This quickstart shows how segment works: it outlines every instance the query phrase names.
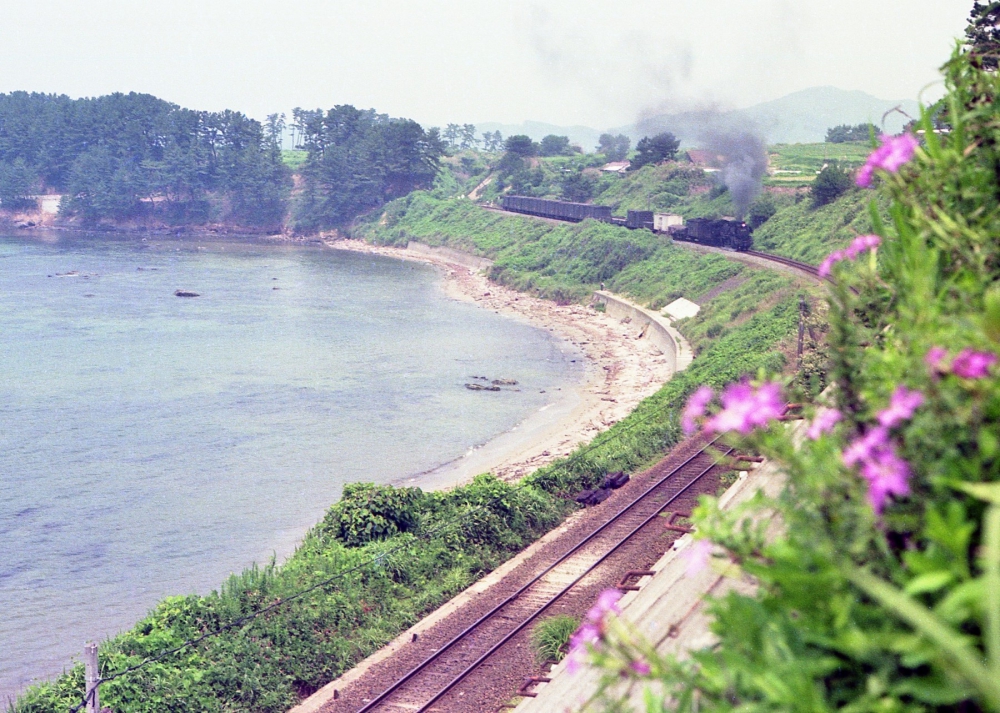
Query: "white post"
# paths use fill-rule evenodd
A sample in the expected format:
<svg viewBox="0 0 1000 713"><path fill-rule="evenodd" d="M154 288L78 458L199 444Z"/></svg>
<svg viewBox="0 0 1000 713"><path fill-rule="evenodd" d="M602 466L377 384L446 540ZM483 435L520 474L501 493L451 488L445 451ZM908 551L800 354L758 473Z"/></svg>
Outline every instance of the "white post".
<svg viewBox="0 0 1000 713"><path fill-rule="evenodd" d="M98 648L96 643L91 642L85 645L84 655L86 682L86 713L99 713L100 709L98 686L98 682L100 677L98 663Z"/></svg>

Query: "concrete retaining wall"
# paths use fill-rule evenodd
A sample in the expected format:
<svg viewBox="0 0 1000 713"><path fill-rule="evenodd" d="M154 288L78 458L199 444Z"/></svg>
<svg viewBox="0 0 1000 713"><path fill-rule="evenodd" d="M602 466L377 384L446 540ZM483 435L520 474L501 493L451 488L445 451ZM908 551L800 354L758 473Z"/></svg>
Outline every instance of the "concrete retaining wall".
<svg viewBox="0 0 1000 713"><path fill-rule="evenodd" d="M595 291L594 296L594 304L604 304L607 315L620 320L629 319L633 325L646 328L644 338L648 340L663 352L674 372L683 370L691 363L693 356L690 346L675 328L670 324L669 320L650 310L645 309L607 291Z"/></svg>
<svg viewBox="0 0 1000 713"><path fill-rule="evenodd" d="M488 268L493 264L492 260L476 256L457 250L445 247L435 247L412 241L407 244L407 251L420 255L433 256L444 260L450 263L461 265L474 270L480 270Z"/></svg>

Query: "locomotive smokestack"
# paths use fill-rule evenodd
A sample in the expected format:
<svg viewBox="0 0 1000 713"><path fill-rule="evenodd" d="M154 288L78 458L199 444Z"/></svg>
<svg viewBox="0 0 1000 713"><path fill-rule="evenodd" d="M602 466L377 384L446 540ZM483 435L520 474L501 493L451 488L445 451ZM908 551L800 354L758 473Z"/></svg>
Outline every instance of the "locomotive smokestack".
<svg viewBox="0 0 1000 713"><path fill-rule="evenodd" d="M744 216L750 205L761 189L763 176L766 172L768 160L765 139L753 131L745 129L731 128L719 130L709 130L701 138L707 148L723 156L722 180L729 190L739 218Z"/></svg>

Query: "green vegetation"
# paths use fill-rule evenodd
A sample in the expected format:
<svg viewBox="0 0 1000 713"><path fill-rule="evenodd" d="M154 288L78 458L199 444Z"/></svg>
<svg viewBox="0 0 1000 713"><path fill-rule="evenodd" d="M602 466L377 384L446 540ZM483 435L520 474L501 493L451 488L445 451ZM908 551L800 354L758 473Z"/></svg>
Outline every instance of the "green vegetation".
<svg viewBox="0 0 1000 713"><path fill-rule="evenodd" d="M291 170L295 172L299 171L306 161L308 154L306 151L297 149L291 150L282 150L281 155L283 163Z"/></svg>
<svg viewBox="0 0 1000 713"><path fill-rule="evenodd" d="M532 629L531 642L537 658L540 663L550 661L557 662L562 660L566 654L566 647L571 636L577 628L580 622L578 617L566 615L557 615L542 620Z"/></svg>
<svg viewBox="0 0 1000 713"><path fill-rule="evenodd" d="M872 229L871 214L867 209L871 199L869 194L858 189L851 189L827 205L815 208L812 201L803 196L777 213L753 233L755 249L791 258L812 264L818 264L833 250L843 248L858 234L870 233ZM884 201L878 204L884 208Z"/></svg>
<svg viewBox="0 0 1000 713"><path fill-rule="evenodd" d="M100 645L102 672L106 676L206 633L232 626L230 630L164 657L156 663L101 685L101 702L119 713L182 711L282 712L375 650L559 522L569 505L533 487L507 485L490 476L480 476L470 485L441 494L371 485L354 486L307 538L285 565L248 569L208 596L168 597L132 629ZM33 687L12 707L18 713L63 713L81 700L83 676L82 665L53 681ZM243 624L240 619L271 605L272 610ZM346 502L363 504L345 522ZM316 588L304 596L292 598L312 586Z"/></svg>
<svg viewBox="0 0 1000 713"><path fill-rule="evenodd" d="M596 657L606 669L609 698L599 710L632 710L622 699L622 679L648 689L643 705L650 711L1000 711L1000 268L1000 176L1000 77L971 53L959 50L945 67L947 93L939 117L925 110L920 123L925 139L912 155L905 141L897 142L903 165L884 166L876 172L888 220L872 205L873 231L881 237L877 260L869 241L833 267L840 284L829 299L831 377L837 386L805 412L812 428L796 433L774 421L744 437L731 436L734 446L758 449L779 463L788 477L784 492L724 513L708 498L694 514L699 538L718 546L717 567L731 577L751 578L758 586L751 595L733 591L710 602L715 642L684 661L662 656L621 622L609 622ZM951 130L940 136L931 131L937 118ZM649 665L649 674L635 672L634 661Z"/></svg>
<svg viewBox="0 0 1000 713"><path fill-rule="evenodd" d="M0 206L7 209L31 206L27 196L47 191L64 194L60 214L91 224L102 222L155 221L178 225L199 225L220 220L250 229L282 230L288 215L292 170L302 171L303 186L294 211L297 226L304 231L343 226L357 215L413 190L432 186L445 147L436 130L425 131L416 123L342 105L327 112L295 110L295 128L305 150L280 151L285 116L273 115L263 124L234 111L202 112L185 109L148 95L131 93L76 100L63 96L17 92L0 96Z"/></svg>
<svg viewBox="0 0 1000 713"><path fill-rule="evenodd" d="M847 191L854 185L854 177L853 172L835 163L831 163L825 166L816 177L811 188L814 208L828 204Z"/></svg>
<svg viewBox="0 0 1000 713"><path fill-rule="evenodd" d="M291 181L278 151L280 117L271 117L265 126L236 112L198 112L182 108L148 95L132 93L73 100L65 96L17 92L0 96L0 199L7 205L13 192L23 196L26 177L33 192L49 189L68 194L61 211L89 222L136 219L151 216L173 223L202 223L212 220L225 220L249 227L272 229L282 225Z"/></svg>
<svg viewBox="0 0 1000 713"><path fill-rule="evenodd" d="M644 137L637 142L636 153L631 162L630 171L638 170L647 165L654 165L674 158L680 145L679 141L671 132L663 132L650 137Z"/></svg>
<svg viewBox="0 0 1000 713"><path fill-rule="evenodd" d="M772 175L767 176L764 181L766 186L800 187L810 185L824 166L831 162L836 162L847 169L853 169L864 164L871 150L870 143L854 143L780 144L769 147L769 159Z"/></svg>
<svg viewBox="0 0 1000 713"><path fill-rule="evenodd" d="M840 125L828 129L825 139L826 142L831 143L862 142L870 145L871 141L881 133L876 125L869 123L863 123L854 126L848 125Z"/></svg>
<svg viewBox="0 0 1000 713"><path fill-rule="evenodd" d="M603 154L606 160L610 162L621 161L625 160L628 155L631 143L630 139L623 134L613 135L609 133L600 134L599 140L599 144L596 148L598 153Z"/></svg>
<svg viewBox="0 0 1000 713"><path fill-rule="evenodd" d="M343 227L361 213L377 208L389 200L432 185L439 171L440 160L445 148L436 128L426 131L413 120L391 119L372 110L363 111L349 105L340 105L326 112L295 109L295 123L308 157L301 170L304 185L295 207L295 222L298 230L307 231Z"/></svg>

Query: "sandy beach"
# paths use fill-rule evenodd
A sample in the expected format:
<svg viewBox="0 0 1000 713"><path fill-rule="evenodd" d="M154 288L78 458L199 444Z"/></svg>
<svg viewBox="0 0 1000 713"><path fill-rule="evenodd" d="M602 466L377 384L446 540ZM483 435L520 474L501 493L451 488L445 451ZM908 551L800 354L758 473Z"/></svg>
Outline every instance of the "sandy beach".
<svg viewBox="0 0 1000 713"><path fill-rule="evenodd" d="M665 354L643 337L643 329L580 304L562 306L490 282L481 270L462 264L452 256L399 248L374 246L359 240L333 239L324 241L330 248L375 254L433 264L440 268L446 294L521 320L551 332L580 352L585 364L582 382L562 388L545 407L526 418L516 427L463 456L428 473L406 479L408 483L430 489L452 487L467 481L479 473L490 472L506 480L516 480L554 459L565 456L629 414L641 400L656 392L674 373Z"/></svg>

